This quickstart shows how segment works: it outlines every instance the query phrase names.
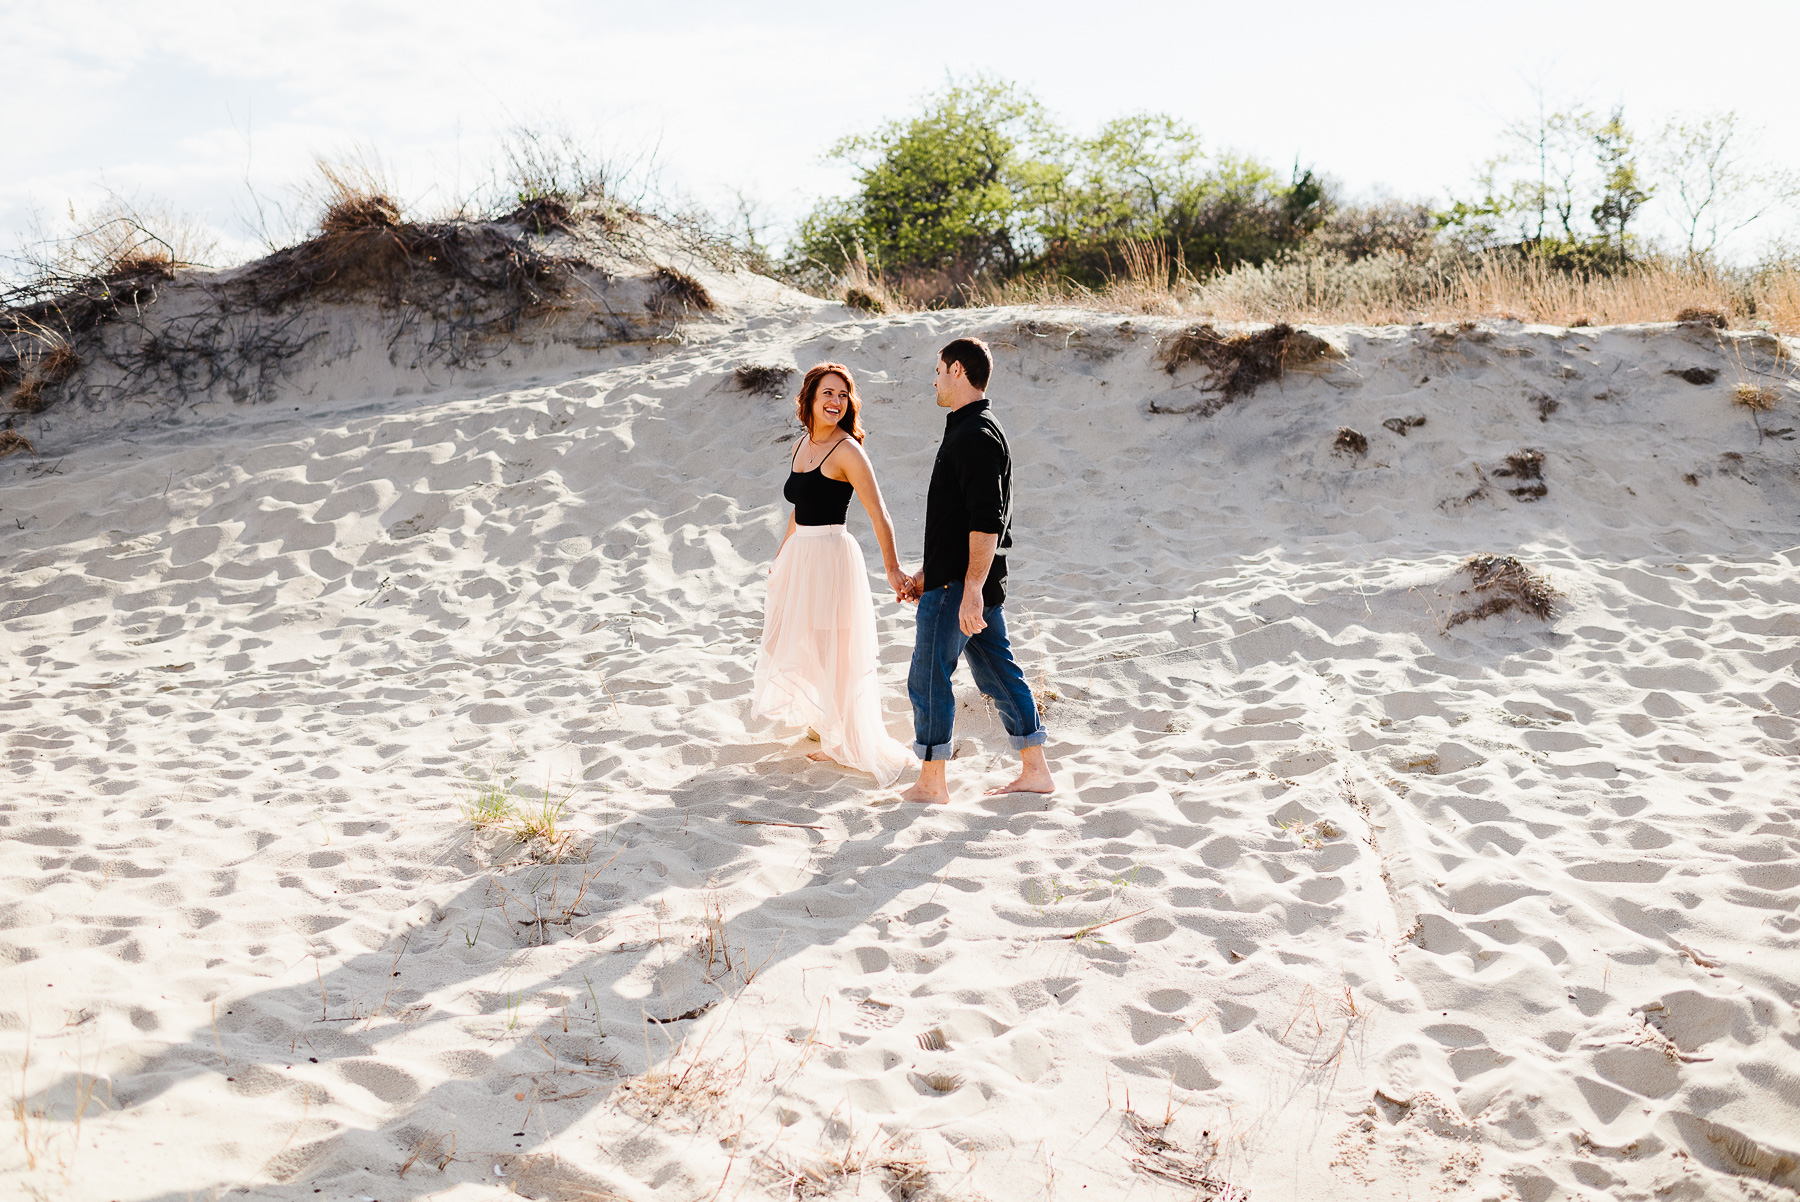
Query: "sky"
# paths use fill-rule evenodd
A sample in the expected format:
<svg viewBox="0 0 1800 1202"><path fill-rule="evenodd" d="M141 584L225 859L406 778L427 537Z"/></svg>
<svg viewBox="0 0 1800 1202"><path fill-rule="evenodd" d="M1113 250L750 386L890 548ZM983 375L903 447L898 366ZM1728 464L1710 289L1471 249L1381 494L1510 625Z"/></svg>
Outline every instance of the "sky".
<svg viewBox="0 0 1800 1202"><path fill-rule="evenodd" d="M1765 130L1759 147L1767 160L1800 170L1800 93L1775 51L1800 36L1800 2L1747 0L1717 11L1685 3L1515 0L1501 5L1289 1L1285 4L915 1L902 5L690 1L628 4L564 0L257 3L0 0L11 114L0 184L0 255L111 194L197 216L219 233L226 262L253 251L259 227L273 237L316 156L377 155L407 202L423 213L469 195L494 167L499 136L514 125L569 128L621 163L654 158L661 194L731 210L744 197L777 239L821 197L849 191L851 175L825 155L837 139L907 114L948 80L983 73L1024 86L1076 131L1136 111L1168 112L1195 125L1210 146L1326 172L1353 195L1378 191L1439 201L1470 193L1475 170L1498 149L1501 126L1534 110L1535 89L1600 110L1622 103L1632 124L1652 132L1670 116L1731 109ZM1785 212L1766 231L1800 229Z"/></svg>

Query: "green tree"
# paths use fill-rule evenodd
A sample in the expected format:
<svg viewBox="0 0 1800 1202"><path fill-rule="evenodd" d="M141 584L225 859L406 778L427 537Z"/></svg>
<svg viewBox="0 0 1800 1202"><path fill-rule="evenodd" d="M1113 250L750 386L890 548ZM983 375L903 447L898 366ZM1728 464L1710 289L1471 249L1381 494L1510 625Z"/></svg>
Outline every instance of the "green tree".
<svg viewBox="0 0 1800 1202"><path fill-rule="evenodd" d="M1329 209L1323 184L1310 172L1299 173L1285 186L1273 170L1249 157L1206 154L1198 132L1186 123L1162 114L1140 114L1108 121L1092 139L1066 139L1059 145L1060 183L1037 214L1043 257L1033 266L1093 284L1116 272L1125 242L1161 241L1171 258L1199 271L1265 261L1308 236Z"/></svg>
<svg viewBox="0 0 1800 1202"><path fill-rule="evenodd" d="M856 167L858 192L848 199L824 202L802 223L795 242L800 258L838 271L860 251L881 271L900 272L955 268L972 276L989 271L1012 274L1035 249L1026 212L1035 194L1054 184L1059 168L1032 153L1049 126L1037 101L1010 85L984 79L953 86L927 103L924 113L909 120L891 122L870 134L845 138L829 154Z"/></svg>
<svg viewBox="0 0 1800 1202"><path fill-rule="evenodd" d="M1618 265L1631 259L1628 226L1651 195L1651 191L1643 186L1634 146L1634 137L1624 123L1622 107L1615 107L1606 122L1593 129L1592 136L1600 179L1600 196L1590 211L1600 250Z"/></svg>
<svg viewBox="0 0 1800 1202"><path fill-rule="evenodd" d="M1542 88L1537 91L1537 110L1533 117L1509 123L1502 132L1502 152L1487 162L1477 177L1478 198L1456 201L1438 217L1441 226L1471 248L1514 246L1550 258L1565 257L1585 241L1585 232L1577 225L1584 203L1586 154L1594 127L1592 113L1581 109L1550 110Z"/></svg>
<svg viewBox="0 0 1800 1202"><path fill-rule="evenodd" d="M922 114L840 142L830 154L856 167L857 191L850 197L822 202L803 223L794 242L793 264L839 272L860 257L891 282L930 280L934 288L951 290L980 278L1010 279L1041 272L1097 284L1120 271L1127 243L1161 242L1170 259L1203 271L1265 260L1306 239L1330 211L1324 184L1310 172L1296 171L1288 183L1254 158L1207 154L1197 130L1168 114L1140 113L1111 120L1086 139L1056 126L1034 98L1009 84L984 79L951 87L926 101Z"/></svg>

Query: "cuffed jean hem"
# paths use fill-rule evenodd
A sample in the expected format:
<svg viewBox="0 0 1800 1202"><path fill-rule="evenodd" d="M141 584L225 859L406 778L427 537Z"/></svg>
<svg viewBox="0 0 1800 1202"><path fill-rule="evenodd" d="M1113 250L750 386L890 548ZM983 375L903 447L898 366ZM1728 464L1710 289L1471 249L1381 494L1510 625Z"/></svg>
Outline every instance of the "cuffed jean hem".
<svg viewBox="0 0 1800 1202"><path fill-rule="evenodd" d="M1033 696L1011 652L1002 606L985 607L982 613L987 626L972 637L962 634L958 617L964 583L959 581L929 591L919 599L916 640L908 680L908 692L914 715L914 754L922 760L949 759L956 709L951 680L958 660L966 658L979 691L993 700L1014 750L1043 744L1047 740Z"/></svg>

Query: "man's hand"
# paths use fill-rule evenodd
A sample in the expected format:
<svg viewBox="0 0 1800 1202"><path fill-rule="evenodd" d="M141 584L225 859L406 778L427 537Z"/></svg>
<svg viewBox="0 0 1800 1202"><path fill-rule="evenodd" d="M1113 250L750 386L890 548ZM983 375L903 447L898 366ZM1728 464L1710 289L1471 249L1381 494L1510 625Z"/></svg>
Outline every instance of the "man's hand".
<svg viewBox="0 0 1800 1202"><path fill-rule="evenodd" d="M972 637L984 629L987 624L983 616L982 595L980 590L970 590L966 584L959 609L959 628L965 636Z"/></svg>
<svg viewBox="0 0 1800 1202"><path fill-rule="evenodd" d="M896 601L903 602L915 600L917 595L914 589L914 578L895 566L886 569L887 580L894 592Z"/></svg>

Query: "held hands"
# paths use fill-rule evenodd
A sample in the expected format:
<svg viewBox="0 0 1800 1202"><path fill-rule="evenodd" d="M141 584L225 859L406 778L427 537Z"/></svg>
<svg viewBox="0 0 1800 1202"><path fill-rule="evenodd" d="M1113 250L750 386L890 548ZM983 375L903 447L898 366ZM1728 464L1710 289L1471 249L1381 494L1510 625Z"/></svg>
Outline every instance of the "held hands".
<svg viewBox="0 0 1800 1202"><path fill-rule="evenodd" d="M887 568L887 579L895 594L896 601L910 603L917 601L922 592L922 571L917 575L908 575L896 566Z"/></svg>

